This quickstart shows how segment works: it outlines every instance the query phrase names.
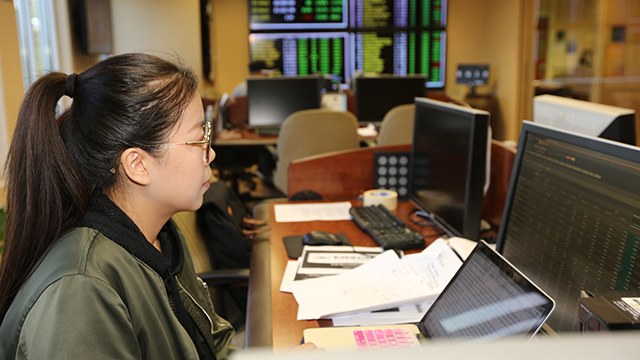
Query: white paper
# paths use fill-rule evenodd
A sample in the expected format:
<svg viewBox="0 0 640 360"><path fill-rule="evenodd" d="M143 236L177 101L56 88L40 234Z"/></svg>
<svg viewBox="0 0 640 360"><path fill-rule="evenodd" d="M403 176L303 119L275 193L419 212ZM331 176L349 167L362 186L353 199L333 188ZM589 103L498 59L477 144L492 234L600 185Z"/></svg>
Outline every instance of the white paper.
<svg viewBox="0 0 640 360"><path fill-rule="evenodd" d="M299 305L298 320L325 318L343 314L375 310L421 302L434 299L443 289L462 263L444 241L436 241L433 249L428 248L422 253L406 257L400 260L394 251L387 251L353 270L337 275L295 282L291 284L292 291Z"/></svg>
<svg viewBox="0 0 640 360"><path fill-rule="evenodd" d="M298 262L294 260L287 261L287 263L283 277L281 282L280 291L283 292L291 292L290 283L293 282L295 277L298 266Z"/></svg>
<svg viewBox="0 0 640 360"><path fill-rule="evenodd" d="M347 269L337 267L327 268L315 268L304 267L302 261L291 260L287 262L287 264L281 281L280 292L291 292L290 285L293 281L296 281L296 277L300 273L314 277L333 275L341 273L345 271L351 271L351 268ZM309 246L305 246L303 249L303 253L300 259L304 259L306 251L309 249L312 251L319 248L324 251L335 251L336 255L343 254L349 255L353 253L353 251L365 253L381 253L382 249L378 247L367 247L323 246L319 247Z"/></svg>
<svg viewBox="0 0 640 360"><path fill-rule="evenodd" d="M371 123L370 123L365 127L359 127L357 130L358 135L361 136L366 137L371 136L371 137L379 135L375 128L375 127L376 126Z"/></svg>
<svg viewBox="0 0 640 360"><path fill-rule="evenodd" d="M403 261L412 261L416 263L418 267L422 269L432 288L442 290L457 271L463 262L460 259L441 237L436 240L420 253L407 255L403 259Z"/></svg>
<svg viewBox="0 0 640 360"><path fill-rule="evenodd" d="M327 275L333 275L349 271L369 261L373 258L382 253L382 248L378 247L363 247L341 246L304 246L302 253L299 259L299 267L296 275L302 274L314 276ZM297 275L296 280L299 280Z"/></svg>
<svg viewBox="0 0 640 360"><path fill-rule="evenodd" d="M333 322L333 326L356 326L379 325L389 325L407 323L417 323L422 319L432 304L434 303L435 299L431 299L424 302L406 305L390 309L386 309L379 311L339 315L331 318Z"/></svg>
<svg viewBox="0 0 640 360"><path fill-rule="evenodd" d="M274 205L275 219L276 222L293 222L316 221L326 221L351 220L351 215L349 214L349 210L352 206L350 202L337 202L333 203L314 203L292 204L278 204Z"/></svg>

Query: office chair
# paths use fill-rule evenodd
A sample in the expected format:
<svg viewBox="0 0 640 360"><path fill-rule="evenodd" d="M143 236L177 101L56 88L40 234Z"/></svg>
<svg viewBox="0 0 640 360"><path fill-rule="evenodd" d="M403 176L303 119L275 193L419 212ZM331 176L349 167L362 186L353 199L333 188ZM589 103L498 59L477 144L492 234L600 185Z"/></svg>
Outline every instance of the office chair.
<svg viewBox="0 0 640 360"><path fill-rule="evenodd" d="M291 161L299 158L336 151L358 148L360 140L357 133L358 123L356 117L352 113L323 109L300 110L288 116L281 126L276 148L276 168L273 174L273 184L286 195L288 191L288 166Z"/></svg>
<svg viewBox="0 0 640 360"><path fill-rule="evenodd" d="M378 146L395 145L413 143L413 134L415 110L415 104L407 104L405 105L398 105L387 112L382 120L377 141Z"/></svg>

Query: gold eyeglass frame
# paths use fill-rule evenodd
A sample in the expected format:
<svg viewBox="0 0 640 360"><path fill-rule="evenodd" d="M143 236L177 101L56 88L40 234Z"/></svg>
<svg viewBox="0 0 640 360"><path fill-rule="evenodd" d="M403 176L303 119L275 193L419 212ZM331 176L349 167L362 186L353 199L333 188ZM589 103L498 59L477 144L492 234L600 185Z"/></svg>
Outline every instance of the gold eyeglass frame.
<svg viewBox="0 0 640 360"><path fill-rule="evenodd" d="M208 164L209 162L211 146L212 125L210 121L205 121L204 128L205 135L203 140L182 142L172 143L167 143L154 145L151 147L156 147L176 145L207 145L202 147L205 152L205 159ZM117 173L116 172L116 166L109 171L113 174Z"/></svg>

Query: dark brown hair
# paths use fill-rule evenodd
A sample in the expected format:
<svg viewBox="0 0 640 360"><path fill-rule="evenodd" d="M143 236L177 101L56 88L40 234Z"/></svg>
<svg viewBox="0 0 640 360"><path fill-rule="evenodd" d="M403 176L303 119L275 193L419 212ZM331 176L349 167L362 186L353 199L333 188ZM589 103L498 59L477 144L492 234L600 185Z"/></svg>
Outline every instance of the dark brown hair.
<svg viewBox="0 0 640 360"><path fill-rule="evenodd" d="M152 145L164 143L197 90L197 79L192 71L152 55L140 54L124 54L109 58L94 65L71 80L73 87L73 104L58 126L55 117L56 104L66 91L68 75L60 73L50 73L37 80L26 93L20 110L5 169L7 186L6 226L4 255L0 267L0 324L17 293L41 259L60 236L72 229L83 217L89 202L93 188L110 189L118 179L110 170L118 165L120 156L127 148L138 147L156 156L160 150Z"/></svg>

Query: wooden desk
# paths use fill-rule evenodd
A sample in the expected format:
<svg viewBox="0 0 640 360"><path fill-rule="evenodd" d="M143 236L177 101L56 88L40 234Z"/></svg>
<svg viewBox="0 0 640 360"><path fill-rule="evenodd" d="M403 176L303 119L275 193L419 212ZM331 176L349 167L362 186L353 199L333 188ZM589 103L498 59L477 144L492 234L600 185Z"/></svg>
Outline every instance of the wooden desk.
<svg viewBox="0 0 640 360"><path fill-rule="evenodd" d="M338 233L344 233L355 246L377 246L369 236L365 233L351 220L345 221L320 221L293 223L281 223L271 222L270 241L270 263L269 267L270 277L271 309L271 329L268 329L269 324L262 323L261 332L271 332L274 353L280 353L300 344L304 329L326 326L331 326L331 320L310 320L300 321L296 320L298 305L291 293L282 293L279 289L286 265L289 259L282 238L291 235L302 235L312 230L320 230ZM401 202L394 213L409 224L409 215L415 208L410 202ZM428 245L441 235L431 228L425 228L424 232L428 234L425 238ZM271 219L275 218L273 208L274 203L270 207ZM251 275L255 274L259 269L254 269L252 262ZM353 205L361 205L361 203L354 200ZM247 327L252 327L251 321L248 321Z"/></svg>
<svg viewBox="0 0 640 360"><path fill-rule="evenodd" d="M263 136L247 129L238 130L225 131L217 136L213 143L213 147L222 146L243 146L266 145L276 145L279 136Z"/></svg>
<svg viewBox="0 0 640 360"><path fill-rule="evenodd" d="M217 136L212 145L215 147L218 146L243 146L266 145L277 145L278 136L264 136L247 129L235 129L233 130L227 130ZM360 141L375 141L377 139L377 135L375 136L360 136Z"/></svg>
<svg viewBox="0 0 640 360"><path fill-rule="evenodd" d="M288 258L282 240L284 236L305 234L312 230L321 230L346 234L354 245L375 246L375 242L352 221L285 223L276 223L274 220L273 203L270 207L271 228L270 241L255 244L252 251L247 320L247 347L271 347L278 353L297 345L301 342L303 330L310 327L329 326L330 320L313 321L296 321L298 306L292 294L279 292L279 288ZM361 149L321 156L312 157L292 162L289 168L289 192L303 190L312 190L319 193L326 199L353 199L373 185L373 157L375 151L408 151L411 145L396 145L398 146ZM515 151L494 140L492 145L491 164L491 185L484 202L483 217L489 221L496 231L499 228L504 201L509 182ZM411 203L403 202L395 213L409 225L409 215L414 208ZM425 239L428 245L439 236L434 228L425 228ZM361 205L356 201L351 201L355 205Z"/></svg>

